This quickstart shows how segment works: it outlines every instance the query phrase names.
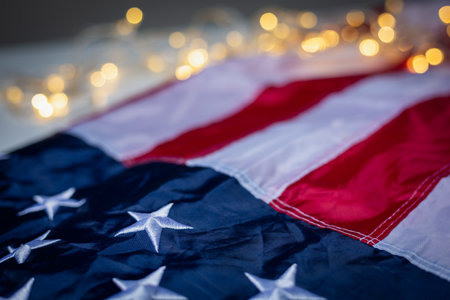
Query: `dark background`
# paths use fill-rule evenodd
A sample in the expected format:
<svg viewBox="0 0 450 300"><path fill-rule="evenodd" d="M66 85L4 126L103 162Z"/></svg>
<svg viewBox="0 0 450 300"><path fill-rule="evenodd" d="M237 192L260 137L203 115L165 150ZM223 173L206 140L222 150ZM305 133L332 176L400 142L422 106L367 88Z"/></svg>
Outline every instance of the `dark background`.
<svg viewBox="0 0 450 300"><path fill-rule="evenodd" d="M251 0L224 0L218 1L202 0L69 0L2 0L0 12L0 46L20 43L70 38L91 25L106 22L113 22L123 17L127 9L133 6L137 6L143 10L144 14L143 28L147 29L165 27L188 25L193 15L202 8L216 6L228 6L236 9L246 16L250 16L260 8L270 6L303 10L331 10L344 8L373 7L382 7L384 0L346 0L342 1L330 0L263 0L259 1Z"/></svg>

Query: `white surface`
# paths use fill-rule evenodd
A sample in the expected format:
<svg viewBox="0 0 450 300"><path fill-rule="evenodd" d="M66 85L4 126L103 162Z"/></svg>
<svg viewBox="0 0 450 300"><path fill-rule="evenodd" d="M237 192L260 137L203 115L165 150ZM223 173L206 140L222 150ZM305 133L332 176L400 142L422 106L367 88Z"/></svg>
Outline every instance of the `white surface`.
<svg viewBox="0 0 450 300"><path fill-rule="evenodd" d="M450 225L450 177L442 178L430 194L404 219L395 227L385 239L375 245L376 248L404 257L417 266L450 281L450 237L449 233ZM447 164L447 171L450 166Z"/></svg>
<svg viewBox="0 0 450 300"><path fill-rule="evenodd" d="M370 77L359 82L338 93L330 95L319 104L306 112L293 119L273 124L269 127L235 142L224 148L204 157L188 161L187 165L209 167L234 177L256 197L268 202L278 197L291 184L310 172L331 160L352 146L373 133L407 107L424 100L450 92L450 68L434 69L423 75L413 75L404 71Z"/></svg>

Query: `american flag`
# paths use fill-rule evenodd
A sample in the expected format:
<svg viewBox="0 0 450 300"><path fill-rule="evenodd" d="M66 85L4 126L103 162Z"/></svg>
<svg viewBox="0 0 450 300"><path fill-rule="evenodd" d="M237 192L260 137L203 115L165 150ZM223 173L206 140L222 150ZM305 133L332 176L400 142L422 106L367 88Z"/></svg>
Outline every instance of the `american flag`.
<svg viewBox="0 0 450 300"><path fill-rule="evenodd" d="M436 67L422 75L411 74L401 67L369 60L364 64L341 59L337 65L304 61L289 56L275 57L259 56L232 60L209 68L185 81L172 83L138 96L120 106L85 120L58 134L4 156L0 163L0 295L12 299L401 299L450 299L450 201L450 66Z"/></svg>

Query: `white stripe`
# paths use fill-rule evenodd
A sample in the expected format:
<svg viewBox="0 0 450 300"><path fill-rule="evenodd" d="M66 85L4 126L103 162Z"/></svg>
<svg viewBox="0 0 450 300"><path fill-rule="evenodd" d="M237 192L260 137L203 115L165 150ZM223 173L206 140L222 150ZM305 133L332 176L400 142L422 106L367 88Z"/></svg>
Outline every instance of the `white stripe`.
<svg viewBox="0 0 450 300"><path fill-rule="evenodd" d="M375 245L376 248L387 251L393 254L405 257L412 263L423 269L450 281L450 176L440 180L432 192L404 219L393 229L385 239Z"/></svg>
<svg viewBox="0 0 450 300"><path fill-rule="evenodd" d="M80 137L88 142L101 148L116 159L123 160L135 157L145 153L160 144L177 136L182 133L194 128L206 125L224 118L238 111L247 105L264 89L269 85L285 84L295 79L327 76L341 74L349 74L362 71L372 71L383 68L392 63L386 60L376 61L354 59L354 55L345 49L340 49L332 58L341 58L325 64L320 64L314 59L303 61L296 56L270 57L264 56L235 60L230 60L223 64L209 68L184 82L180 82L139 102L131 103L117 110L72 128L69 132Z"/></svg>
<svg viewBox="0 0 450 300"><path fill-rule="evenodd" d="M188 165L210 167L234 177L256 197L268 202L277 197L291 184L313 170L334 158L356 143L369 136L407 107L426 99L450 92L450 68L439 68L422 75L415 75L404 72L400 72L368 78L346 89L342 92L330 95L322 102L305 113L293 119L278 123L238 141L216 152L204 157L188 161Z"/></svg>

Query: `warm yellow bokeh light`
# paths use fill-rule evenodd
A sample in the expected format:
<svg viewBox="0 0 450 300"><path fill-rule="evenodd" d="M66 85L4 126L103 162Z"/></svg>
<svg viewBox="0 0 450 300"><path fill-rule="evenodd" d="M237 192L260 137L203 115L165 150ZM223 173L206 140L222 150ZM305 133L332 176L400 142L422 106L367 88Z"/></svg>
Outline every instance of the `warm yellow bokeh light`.
<svg viewBox="0 0 450 300"><path fill-rule="evenodd" d="M179 32L174 32L171 34L170 35L168 40L171 47L178 49L184 46L186 41L185 35L183 33Z"/></svg>
<svg viewBox="0 0 450 300"><path fill-rule="evenodd" d="M448 36L449 38L450 36L450 25L447 25L446 31Z"/></svg>
<svg viewBox="0 0 450 300"><path fill-rule="evenodd" d="M298 24L304 28L309 29L310 29L316 26L317 22L317 16L312 12L306 12L299 14L299 15L297 19Z"/></svg>
<svg viewBox="0 0 450 300"><path fill-rule="evenodd" d="M23 91L18 87L16 86L8 86L5 91L6 99L13 104L17 105L21 103L24 97Z"/></svg>
<svg viewBox="0 0 450 300"><path fill-rule="evenodd" d="M412 58L412 68L414 72L420 74L424 73L428 70L429 66L428 62L425 56L423 55L417 55Z"/></svg>
<svg viewBox="0 0 450 300"><path fill-rule="evenodd" d="M395 27L396 22L395 18L392 14L388 13L382 13L382 14L378 16L378 20L377 21L379 26L382 27L386 26L389 27Z"/></svg>
<svg viewBox="0 0 450 300"><path fill-rule="evenodd" d="M260 24L263 29L269 31L274 30L277 26L278 22L278 18L273 13L267 12L268 13L264 13L260 18Z"/></svg>
<svg viewBox="0 0 450 300"><path fill-rule="evenodd" d="M325 40L321 37L313 37L311 38L305 39L301 44L301 48L306 52L311 53L315 53L319 51L323 50L326 48L326 44Z"/></svg>
<svg viewBox="0 0 450 300"><path fill-rule="evenodd" d="M338 45L339 43L339 35L336 31L332 30L326 30L321 33L321 37L323 38L325 42L327 47L334 47Z"/></svg>
<svg viewBox="0 0 450 300"><path fill-rule="evenodd" d="M64 93L57 93L52 95L51 95L49 99L51 106L52 104L55 109L62 109L66 107L68 103L68 98L66 94Z"/></svg>
<svg viewBox="0 0 450 300"><path fill-rule="evenodd" d="M450 23L450 6L444 6L439 9L439 16L440 18L443 23L448 24Z"/></svg>
<svg viewBox="0 0 450 300"><path fill-rule="evenodd" d="M378 42L373 39L368 38L361 41L359 47L360 52L365 56L375 56L379 51L379 46Z"/></svg>
<svg viewBox="0 0 450 300"><path fill-rule="evenodd" d="M232 31L227 34L226 39L227 44L231 47L238 47L242 44L243 40L243 37L241 33L237 31Z"/></svg>
<svg viewBox="0 0 450 300"><path fill-rule="evenodd" d="M47 104L48 104L48 100L46 96L44 94L40 93L38 93L33 96L31 100L32 106L36 109L38 109L43 106Z"/></svg>
<svg viewBox="0 0 450 300"><path fill-rule="evenodd" d="M271 51L275 46L276 44L276 38L272 35L268 33L263 33L258 36L258 45L260 50L267 52Z"/></svg>
<svg viewBox="0 0 450 300"><path fill-rule="evenodd" d="M200 67L204 65L207 62L208 58L208 53L206 50L199 48L200 49L196 49L190 52L187 57L189 64L194 67Z"/></svg>
<svg viewBox="0 0 450 300"><path fill-rule="evenodd" d="M217 43L213 45L212 46L210 50L210 56L213 60L220 61L226 58L227 54L227 49L225 45L221 43Z"/></svg>
<svg viewBox="0 0 450 300"><path fill-rule="evenodd" d="M47 77L47 87L50 92L55 93L61 92L63 91L65 87L65 83L63 78L59 75L55 74L52 74Z"/></svg>
<svg viewBox="0 0 450 300"><path fill-rule="evenodd" d="M273 33L277 38L284 39L288 37L290 32L290 28L287 24L283 23L279 23L277 27L275 29Z"/></svg>
<svg viewBox="0 0 450 300"><path fill-rule="evenodd" d="M347 42L353 42L357 39L359 35L358 31L354 28L350 26L345 26L341 31L341 35L343 40Z"/></svg>
<svg viewBox="0 0 450 300"><path fill-rule="evenodd" d="M92 72L90 76L90 80L91 84L95 87L99 87L103 86L106 82L106 80L102 72L98 71L94 71L96 72Z"/></svg>
<svg viewBox="0 0 450 300"><path fill-rule="evenodd" d="M138 24L142 21L143 17L143 13L142 10L136 7L133 7L129 9L128 10L126 13L126 19L129 23L134 24Z"/></svg>
<svg viewBox="0 0 450 300"><path fill-rule="evenodd" d="M393 29L393 28L386 26L382 27L381 27L378 32L378 36L380 40L381 41L385 43L390 43L394 40L395 36L395 32Z"/></svg>
<svg viewBox="0 0 450 300"><path fill-rule="evenodd" d="M403 9L404 4L402 0L386 0L385 5L385 9L389 12L395 14L396 14L400 13Z"/></svg>
<svg viewBox="0 0 450 300"><path fill-rule="evenodd" d="M53 106L46 102L37 108L38 110L39 115L44 118L48 118L52 116L54 112L54 110Z"/></svg>
<svg viewBox="0 0 450 300"><path fill-rule="evenodd" d="M175 72L175 75L178 80L184 80L188 79L191 75L193 71L193 69L191 66L187 65L182 65L177 68Z"/></svg>
<svg viewBox="0 0 450 300"><path fill-rule="evenodd" d="M346 20L349 25L354 27L358 27L362 25L363 24L365 20L365 16L364 12L357 10L353 10L355 11L351 11L346 14Z"/></svg>
<svg viewBox="0 0 450 300"><path fill-rule="evenodd" d="M111 80L115 79L118 75L118 73L119 71L117 66L113 63L106 63L102 65L101 69L100 69L103 76L106 80Z"/></svg>
<svg viewBox="0 0 450 300"><path fill-rule="evenodd" d="M425 52L425 56L427 61L430 65L439 65L444 59L444 55L442 51L440 49L436 48L430 48Z"/></svg>
<svg viewBox="0 0 450 300"><path fill-rule="evenodd" d="M165 67L165 63L162 57L158 55L150 55L147 60L147 65L148 69L155 73L158 73L164 71Z"/></svg>

